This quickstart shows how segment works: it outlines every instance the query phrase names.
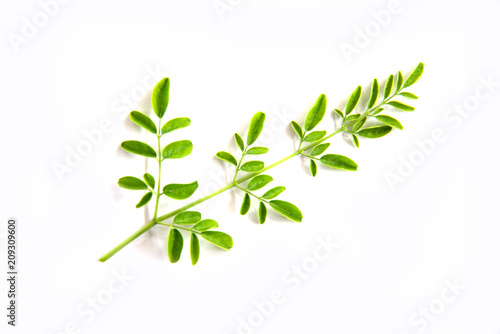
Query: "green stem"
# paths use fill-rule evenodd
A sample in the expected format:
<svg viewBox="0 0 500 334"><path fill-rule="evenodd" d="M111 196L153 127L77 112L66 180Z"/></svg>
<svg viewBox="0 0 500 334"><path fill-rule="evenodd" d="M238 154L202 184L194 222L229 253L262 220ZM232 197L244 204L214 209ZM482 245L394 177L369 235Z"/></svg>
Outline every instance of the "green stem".
<svg viewBox="0 0 500 334"><path fill-rule="evenodd" d="M160 141L161 135L161 118L160 118L158 123L159 135L157 132L158 152L159 157L158 162L158 169L159 167L157 185L156 199L154 215L153 221L155 221L157 217L158 209L159 205L159 201L161 194L161 165L162 159L161 154L162 156L161 145L161 139Z"/></svg>
<svg viewBox="0 0 500 334"><path fill-rule="evenodd" d="M148 230L157 224L172 226L172 224L160 223L163 221L189 209L218 195L234 187L236 187L241 183L246 181L264 172L273 168L310 149L311 149L341 132L345 131L345 127L342 127L331 134L305 147L300 149L278 161L266 167L258 172L252 173L230 183L216 191L182 207L166 214L158 217L156 215L158 204L158 196L157 199L157 204L155 210L155 218L133 234L109 252L99 259L99 261L104 262L110 258L127 245L136 239ZM160 191L158 187L158 193Z"/></svg>

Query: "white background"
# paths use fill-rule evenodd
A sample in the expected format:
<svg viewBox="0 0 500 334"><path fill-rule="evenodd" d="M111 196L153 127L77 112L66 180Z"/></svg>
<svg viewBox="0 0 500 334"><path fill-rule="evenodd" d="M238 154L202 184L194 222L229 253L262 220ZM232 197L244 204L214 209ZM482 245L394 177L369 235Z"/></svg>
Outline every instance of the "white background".
<svg viewBox="0 0 500 334"><path fill-rule="evenodd" d="M3 2L0 14L2 41L1 82L2 194L2 221L12 216L19 218L19 291L18 328L5 325L6 281L1 279L2 330L11 333L341 333L500 333L498 252L498 129L500 97L499 1L400 1L382 28L372 12L388 11L389 1L291 1L247 0L230 2L231 10L218 14L213 1L70 1L57 7L46 23L39 2L29 1ZM218 220L222 230L233 236L236 246L228 253L203 243L199 265L192 267L186 251L178 264L170 264L164 252L167 229L156 228L103 264L96 259L145 223L144 210L133 208L141 195L116 187L119 176L144 174L144 159L119 152L120 141L147 138L127 120L127 113L135 108L149 113L150 85L145 92L143 82L152 83L150 71L171 79L171 98L166 117L190 116L192 125L171 135L167 140L190 139L195 144L192 156L164 166L165 183L200 181L197 197L208 194L220 180L224 166L213 157L221 149L236 153L231 134L238 130L243 136L250 118L257 110L267 113L268 125L260 143L272 149L265 159L267 165L292 152L296 144L287 124L292 119L301 120L320 93L328 95L328 110L341 107L357 84L367 88L373 78L383 79L401 69L406 75L421 61L427 65L423 77L410 91L420 96L414 113L395 113L406 128L376 140L362 140L359 150L338 135L329 152L350 156L361 166L355 174L320 168L317 178L308 176L307 162L297 158L270 171L276 184L288 186L281 198L297 204L304 214L303 224L291 223L272 213L264 225L255 224L255 206L247 217L238 214L242 194L228 191L200 208L204 216ZM87 140L83 132L95 131L106 118L112 127L70 171L58 178L53 164L64 164L70 152ZM39 20L37 30L15 47L11 41L35 15ZM314 250L329 238L341 245L322 261L314 259ZM264 315L254 304L268 299L279 290L283 300ZM119 292L109 293L109 286L120 271L131 277ZM406 175L391 187L386 176L406 167ZM162 214L186 203L172 200L162 203ZM295 266L311 271L300 280L289 271ZM341 45L359 46L358 53L347 58ZM372 36L364 45L354 39L367 28ZM332 130L335 126L329 113L318 128ZM447 286L455 281L464 288L454 296ZM93 312L88 303L95 297L103 303ZM429 145L435 130L446 139ZM482 82L489 79L497 83L488 90ZM460 117L456 108L471 110ZM417 143L428 143L426 154ZM419 314L430 308L428 319ZM417 164L401 166L411 159Z"/></svg>

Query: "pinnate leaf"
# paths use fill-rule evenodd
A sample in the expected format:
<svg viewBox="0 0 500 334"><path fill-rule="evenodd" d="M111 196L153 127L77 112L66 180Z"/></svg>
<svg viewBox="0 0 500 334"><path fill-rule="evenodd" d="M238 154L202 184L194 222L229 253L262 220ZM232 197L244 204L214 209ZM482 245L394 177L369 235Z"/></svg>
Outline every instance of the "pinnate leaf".
<svg viewBox="0 0 500 334"><path fill-rule="evenodd" d="M303 134L303 130L302 129L298 123L294 121L292 121L291 124L292 127L299 138L302 138Z"/></svg>
<svg viewBox="0 0 500 334"><path fill-rule="evenodd" d="M267 191L262 197L262 198L267 199L271 199L276 197L284 191L287 189L283 186L277 186Z"/></svg>
<svg viewBox="0 0 500 334"><path fill-rule="evenodd" d="M377 120L392 127L397 129L402 130L403 128L402 124L396 119L390 116L384 115L380 115L375 117Z"/></svg>
<svg viewBox="0 0 500 334"><path fill-rule="evenodd" d="M191 123L190 119L185 117L179 117L181 118L176 118L169 121L165 124L163 126L161 130L162 134L165 134L178 129L184 128L190 125Z"/></svg>
<svg viewBox="0 0 500 334"><path fill-rule="evenodd" d="M360 130L357 134L362 137L369 138L378 138L382 137L386 135L392 131L392 127L383 125L385 126L380 126L370 127Z"/></svg>
<svg viewBox="0 0 500 334"><path fill-rule="evenodd" d="M403 86L405 88L410 86L414 84L421 76L424 70L424 65L423 63L419 63L418 65L410 75L407 79Z"/></svg>
<svg viewBox="0 0 500 334"><path fill-rule="evenodd" d="M139 208L147 204L151 199L153 195L153 193L151 192L147 192L136 205L136 208Z"/></svg>
<svg viewBox="0 0 500 334"><path fill-rule="evenodd" d="M375 104L378 98L379 92L379 84L377 79L374 79L372 85L371 93L369 102L368 103L368 108L372 108Z"/></svg>
<svg viewBox="0 0 500 334"><path fill-rule="evenodd" d="M244 151L245 146L244 143L243 138L242 140L241 136L237 133L234 134L235 140L235 141L237 145L241 151Z"/></svg>
<svg viewBox="0 0 500 334"><path fill-rule="evenodd" d="M201 232L206 231L213 228L217 228L219 226L217 222L215 220L209 219L205 219L195 224L192 229Z"/></svg>
<svg viewBox="0 0 500 334"><path fill-rule="evenodd" d="M216 154L216 157L220 160L227 162L234 165L235 166L237 166L238 163L235 157L231 154L227 152L221 151Z"/></svg>
<svg viewBox="0 0 500 334"><path fill-rule="evenodd" d="M312 156L320 155L321 154L329 148L330 144L331 143L324 143L319 145L318 145L315 147L313 149L311 153Z"/></svg>
<svg viewBox="0 0 500 334"><path fill-rule="evenodd" d="M351 95L346 105L345 112L346 115L349 115L354 109L357 105L360 99L362 90L361 86L358 86Z"/></svg>
<svg viewBox="0 0 500 334"><path fill-rule="evenodd" d="M254 143L262 132L265 120L266 117L264 113L260 112L257 112L253 117L250 124L249 129L247 136L247 145L250 145Z"/></svg>
<svg viewBox="0 0 500 334"><path fill-rule="evenodd" d="M246 153L252 155L257 155L264 154L269 152L269 149L266 147L252 147L254 148L250 148Z"/></svg>
<svg viewBox="0 0 500 334"><path fill-rule="evenodd" d="M386 83L384 91L384 99L385 99L390 96L391 93L394 85L394 75L391 74L387 80Z"/></svg>
<svg viewBox="0 0 500 334"><path fill-rule="evenodd" d="M247 214L250 208L251 202L251 201L250 197L248 193L245 193L240 210L240 214L243 215Z"/></svg>
<svg viewBox="0 0 500 334"><path fill-rule="evenodd" d="M326 110L327 100L325 94L321 94L317 99L313 107L309 111L305 121L304 127L306 131L308 131L312 130L315 126L319 124L323 118Z"/></svg>
<svg viewBox="0 0 500 334"><path fill-rule="evenodd" d="M246 172L257 172L263 169L264 167L264 163L261 161L250 161L245 163L239 168L242 170Z"/></svg>
<svg viewBox="0 0 500 334"><path fill-rule="evenodd" d="M414 111L415 109L414 107L407 105L398 101L391 101L387 103L387 104L396 108L403 111Z"/></svg>
<svg viewBox="0 0 500 334"><path fill-rule="evenodd" d="M195 233L191 233L190 246L190 251L191 261L192 265L196 265L197 261L198 263L200 253L200 249L199 240Z"/></svg>
<svg viewBox="0 0 500 334"><path fill-rule="evenodd" d="M196 211L185 211L175 216L173 222L178 225L192 225L197 223L201 221L201 213Z"/></svg>
<svg viewBox="0 0 500 334"><path fill-rule="evenodd" d="M233 241L231 237L227 234L223 232L215 231L205 231L207 232L202 232L201 235L204 239L217 246L221 248L226 250L230 250L233 246Z"/></svg>
<svg viewBox="0 0 500 334"><path fill-rule="evenodd" d="M313 177L317 175L317 166L316 162L312 159L310 161L310 170L311 174Z"/></svg>
<svg viewBox="0 0 500 334"><path fill-rule="evenodd" d="M324 131L314 131L310 133L305 136L304 141L309 142L313 142L317 141L321 139L326 135L326 131L322 130Z"/></svg>
<svg viewBox="0 0 500 334"><path fill-rule="evenodd" d="M170 78L164 78L159 81L156 85L153 90L152 97L152 103L153 109L156 115L160 118L162 118L167 108L169 101L169 94Z"/></svg>
<svg viewBox="0 0 500 334"><path fill-rule="evenodd" d="M266 203L260 202L259 206L258 215L259 223L262 224L265 222L267 215L267 208L265 204Z"/></svg>
<svg viewBox="0 0 500 334"><path fill-rule="evenodd" d="M150 188L154 189L155 185L155 181L154 177L150 174L149 173L145 173L143 176L144 179L146 183Z"/></svg>

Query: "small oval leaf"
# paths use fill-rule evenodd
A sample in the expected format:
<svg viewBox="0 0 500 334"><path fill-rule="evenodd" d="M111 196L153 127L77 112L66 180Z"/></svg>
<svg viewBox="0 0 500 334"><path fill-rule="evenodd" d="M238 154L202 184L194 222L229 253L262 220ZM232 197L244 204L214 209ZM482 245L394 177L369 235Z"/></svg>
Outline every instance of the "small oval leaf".
<svg viewBox="0 0 500 334"><path fill-rule="evenodd" d="M358 167L358 166L354 161L347 157L340 155L331 154L327 154L327 155L322 156L320 160L324 165L329 167L331 168L349 171L356 171Z"/></svg>
<svg viewBox="0 0 500 334"><path fill-rule="evenodd" d="M315 177L317 174L317 166L316 162L312 159L310 161L310 171L312 176Z"/></svg>
<svg viewBox="0 0 500 334"><path fill-rule="evenodd" d="M365 123L367 119L366 117L363 117L357 121L354 125L352 129L353 132L355 132L359 130Z"/></svg>
<svg viewBox="0 0 500 334"><path fill-rule="evenodd" d="M294 121L292 121L291 124L292 127L295 132L300 139L302 139L303 134L303 130L302 129L298 123Z"/></svg>
<svg viewBox="0 0 500 334"><path fill-rule="evenodd" d="M191 233L190 245L190 249L191 261L192 265L196 265L197 261L198 263L200 253L200 249L199 240L195 233Z"/></svg>
<svg viewBox="0 0 500 334"><path fill-rule="evenodd" d="M367 106L368 108L372 108L375 104L378 98L379 92L379 84L377 79L374 79L372 85L370 99Z"/></svg>
<svg viewBox="0 0 500 334"><path fill-rule="evenodd" d="M136 208L139 208L147 204L151 199L153 195L153 193L151 192L147 192L136 205Z"/></svg>
<svg viewBox="0 0 500 334"><path fill-rule="evenodd" d="M277 186L267 191L262 197L264 199L271 199L276 197L284 191L287 189L283 186Z"/></svg>
<svg viewBox="0 0 500 334"><path fill-rule="evenodd" d="M324 131L314 131L310 133L305 136L304 141L309 142L313 142L317 141L321 139L326 135L326 131L322 130Z"/></svg>
<svg viewBox="0 0 500 334"><path fill-rule="evenodd" d="M182 141L178 141L168 144L163 150L163 158L166 159L177 159L182 158L187 156L192 152L193 146L192 142L188 140L180 140Z"/></svg>
<svg viewBox="0 0 500 334"><path fill-rule="evenodd" d="M266 116L263 112L257 112L253 117L250 124L249 129L247 136L247 145L250 145L254 143L262 132Z"/></svg>
<svg viewBox="0 0 500 334"><path fill-rule="evenodd" d="M338 109L334 109L334 111L339 117L343 119L345 117L342 111Z"/></svg>
<svg viewBox="0 0 500 334"><path fill-rule="evenodd" d="M250 161L245 163L239 168L243 171L248 172L257 172L263 169L264 167L264 163L261 161Z"/></svg>
<svg viewBox="0 0 500 334"><path fill-rule="evenodd" d="M387 103L389 105L403 111L414 111L415 109L414 107L407 105L398 101L391 101Z"/></svg>
<svg viewBox="0 0 500 334"><path fill-rule="evenodd" d="M384 100L388 98L386 97L389 97L393 89L394 83L394 75L391 74L387 80L386 83L384 91Z"/></svg>
<svg viewBox="0 0 500 334"><path fill-rule="evenodd" d="M405 88L410 86L414 84L421 76L424 70L424 65L423 63L419 63L418 65L410 75L407 79L403 86Z"/></svg>
<svg viewBox="0 0 500 334"><path fill-rule="evenodd" d="M196 180L195 182L187 184L172 184L166 185L163 189L163 193L167 196L171 198L179 200L183 200L188 198L197 190L198 186L198 184Z"/></svg>
<svg viewBox="0 0 500 334"><path fill-rule="evenodd" d="M385 115L380 115L375 117L377 120L394 128L396 128L400 130L404 129L403 128L402 124L396 119L392 117Z"/></svg>
<svg viewBox="0 0 500 334"><path fill-rule="evenodd" d="M415 94L407 92L403 92L398 95L400 95L406 98L414 100L418 99L418 95L417 97Z"/></svg>
<svg viewBox="0 0 500 334"><path fill-rule="evenodd" d="M171 263L177 263L180 258L182 252L183 246L183 239L182 235L180 231L174 228L171 228L168 236L167 243L167 251L168 257Z"/></svg>
<svg viewBox="0 0 500 334"><path fill-rule="evenodd" d="M196 211L185 211L181 213L180 213L174 217L173 223L179 225L192 225L197 223L201 221L201 213Z"/></svg>
<svg viewBox="0 0 500 334"><path fill-rule="evenodd" d="M331 143L324 143L319 145L315 147L314 147L311 153L312 156L316 156L321 154L329 148L330 144Z"/></svg>
<svg viewBox="0 0 500 334"><path fill-rule="evenodd" d="M245 147L244 142L240 135L237 133L234 134L235 140L235 141L240 150L243 152Z"/></svg>
<svg viewBox="0 0 500 334"><path fill-rule="evenodd" d="M209 219L204 219L192 227L192 229L197 231L202 232L213 228L217 228L219 226L217 222L215 220Z"/></svg>
<svg viewBox="0 0 500 334"><path fill-rule="evenodd" d="M358 148L359 148L359 141L358 137L354 134L352 134L352 137L354 145Z"/></svg>
<svg viewBox="0 0 500 334"><path fill-rule="evenodd" d="M126 151L135 154L143 156L152 158L156 158L157 155L156 152L152 147L145 143L139 141L131 140L129 141L125 141L121 143L121 147Z"/></svg>
<svg viewBox="0 0 500 334"><path fill-rule="evenodd" d="M345 112L346 115L349 115L354 109L357 105L360 99L362 90L361 86L358 86L351 95L346 105Z"/></svg>
<svg viewBox="0 0 500 334"><path fill-rule="evenodd" d="M250 148L246 153L252 155L258 155L265 154L269 152L269 149L266 147L252 147L254 148Z"/></svg>
<svg viewBox="0 0 500 334"><path fill-rule="evenodd" d="M265 205L265 203L261 202L260 201L258 215L259 223L262 224L265 222L267 215L267 209Z"/></svg>
<svg viewBox="0 0 500 334"><path fill-rule="evenodd" d="M350 115L345 118L345 121L348 122L356 121L361 115L359 114L352 114L354 115Z"/></svg>
<svg viewBox="0 0 500 334"><path fill-rule="evenodd" d="M357 134L360 136L367 138L378 138L382 137L386 135L392 131L392 127L388 126L374 126L376 127L371 127L360 130Z"/></svg>
<svg viewBox="0 0 500 334"><path fill-rule="evenodd" d="M314 105L310 110L307 115L304 125L305 130L308 131L312 130L315 126L319 124L323 118L325 113L327 104L327 100L325 94L321 94L317 99Z"/></svg>
<svg viewBox="0 0 500 334"><path fill-rule="evenodd" d="M397 74L396 79L396 91L398 91L402 88L403 82L403 76L400 70Z"/></svg>
<svg viewBox="0 0 500 334"><path fill-rule="evenodd" d="M146 115L140 112L136 111L132 111L129 115L130 120L141 127L154 134L158 133L157 132L157 129L155 123Z"/></svg>
<svg viewBox="0 0 500 334"><path fill-rule="evenodd" d="M221 248L226 250L230 250L233 246L233 241L231 237L227 234L222 232L216 231L205 231L207 232L202 232L201 235L204 239L217 246Z"/></svg>
<svg viewBox="0 0 500 334"><path fill-rule="evenodd" d="M221 151L217 153L216 156L218 159L234 165L235 166L237 166L238 163L235 157L229 153L227 152Z"/></svg>
<svg viewBox="0 0 500 334"><path fill-rule="evenodd" d="M167 108L169 101L169 94L170 78L164 78L158 82L155 86L153 90L152 97L152 103L153 109L156 115L160 118L162 118Z"/></svg>
<svg viewBox="0 0 500 334"><path fill-rule="evenodd" d="M251 191L257 190L262 188L268 184L269 183L273 181L272 177L268 175L259 175L251 179L247 186L247 189Z"/></svg>
<svg viewBox="0 0 500 334"><path fill-rule="evenodd" d="M282 215L293 221L297 222L301 222L303 218L303 216L300 210L294 205L288 202L279 200L273 200L269 202L270 206L276 211Z"/></svg>
<svg viewBox="0 0 500 334"><path fill-rule="evenodd" d="M250 208L251 202L251 201L250 197L248 193L245 193L240 210L240 214L243 215L247 214Z"/></svg>
<svg viewBox="0 0 500 334"><path fill-rule="evenodd" d="M138 178L130 176L126 176L128 177L123 177L118 180L118 185L123 188L131 190L146 190L148 189L147 185L143 181Z"/></svg>
<svg viewBox="0 0 500 334"><path fill-rule="evenodd" d="M163 126L161 130L162 135L178 129L184 128L190 125L191 123L190 119L185 117L179 117L181 118L176 118L169 121L165 124Z"/></svg>
<svg viewBox="0 0 500 334"><path fill-rule="evenodd" d="M154 177L150 174L149 173L145 173L143 176L144 179L147 185L152 189L154 189L155 185L155 181Z"/></svg>

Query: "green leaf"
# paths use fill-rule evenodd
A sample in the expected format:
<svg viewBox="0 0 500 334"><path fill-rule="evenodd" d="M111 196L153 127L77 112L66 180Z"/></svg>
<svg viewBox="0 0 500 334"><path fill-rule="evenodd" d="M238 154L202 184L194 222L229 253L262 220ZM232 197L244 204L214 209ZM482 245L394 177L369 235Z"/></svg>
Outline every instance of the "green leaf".
<svg viewBox="0 0 500 334"><path fill-rule="evenodd" d="M145 173L143 176L144 179L147 185L152 189L154 189L155 185L155 181L154 177L150 174L149 173Z"/></svg>
<svg viewBox="0 0 500 334"><path fill-rule="evenodd" d="M216 154L216 157L220 160L227 162L234 165L235 166L237 166L238 163L235 157L229 153L227 152L221 151Z"/></svg>
<svg viewBox="0 0 500 334"><path fill-rule="evenodd" d="M183 246L183 239L182 235L180 231L174 228L171 228L168 236L167 243L167 251L168 257L171 263L176 263L180 258L182 252Z"/></svg>
<svg viewBox="0 0 500 334"><path fill-rule="evenodd" d="M372 113L371 111L371 115L376 115L380 113L380 112L384 110L383 108L379 108L375 109Z"/></svg>
<svg viewBox="0 0 500 334"><path fill-rule="evenodd" d="M192 265L196 265L197 261L198 263L200 252L200 246L198 238L195 233L191 233L190 245L190 249L191 261Z"/></svg>
<svg viewBox="0 0 500 334"><path fill-rule="evenodd" d="M375 117L377 120L394 128L396 128L400 130L404 129L403 128L402 124L396 119L392 117L385 115L380 115Z"/></svg>
<svg viewBox="0 0 500 334"><path fill-rule="evenodd" d="M354 134L352 134L352 137L354 145L358 148L359 148L359 141L358 137Z"/></svg>
<svg viewBox="0 0 500 334"><path fill-rule="evenodd" d="M269 149L266 147L252 147L254 148L250 148L246 153L252 155L258 155L268 153Z"/></svg>
<svg viewBox="0 0 500 334"><path fill-rule="evenodd" d="M291 125L292 127L299 138L302 138L303 134L302 128L300 126L297 122L293 121L292 120Z"/></svg>
<svg viewBox="0 0 500 334"><path fill-rule="evenodd" d="M325 151L327 150L330 145L330 143L324 143L319 145L315 147L314 147L311 153L312 156L320 155L321 154Z"/></svg>
<svg viewBox="0 0 500 334"><path fill-rule="evenodd" d="M123 188L131 190L146 190L148 189L147 185L143 181L138 178L130 176L126 176L128 177L123 177L118 180L118 185Z"/></svg>
<svg viewBox="0 0 500 334"><path fill-rule="evenodd" d="M267 191L262 197L264 199L271 199L276 197L284 191L287 189L283 186L277 186Z"/></svg>
<svg viewBox="0 0 500 334"><path fill-rule="evenodd" d="M312 159L310 161L310 171L312 176L315 177L317 174L317 166L316 162Z"/></svg>
<svg viewBox="0 0 500 334"><path fill-rule="evenodd" d="M305 136L304 141L309 142L313 142L317 141L321 139L326 135L326 131L322 130L324 131L314 131Z"/></svg>
<svg viewBox="0 0 500 334"><path fill-rule="evenodd" d="M264 113L260 112L257 112L253 117L250 124L249 129L247 136L247 145L250 145L254 143L262 132L265 120L266 117Z"/></svg>
<svg viewBox="0 0 500 334"><path fill-rule="evenodd" d="M403 80L403 76L400 70L397 74L396 81L396 91L398 91L402 88L403 82L404 78Z"/></svg>
<svg viewBox="0 0 500 334"><path fill-rule="evenodd" d="M240 150L243 152L245 147L244 142L240 135L236 133L234 134L235 140L235 141Z"/></svg>
<svg viewBox="0 0 500 334"><path fill-rule="evenodd" d="M349 171L356 171L358 167L358 166L354 161L347 157L340 155L331 154L327 154L327 155L322 156L320 160L324 165L329 167L331 168Z"/></svg>
<svg viewBox="0 0 500 334"><path fill-rule="evenodd" d="M386 135L392 131L392 127L388 126L377 126L373 127L369 127L361 130L357 133L360 136L367 138L378 138L382 137Z"/></svg>
<svg viewBox="0 0 500 334"><path fill-rule="evenodd" d="M405 88L410 86L414 84L421 76L424 70L424 65L423 63L419 63L418 65L410 75L407 79L403 86Z"/></svg>
<svg viewBox="0 0 500 334"><path fill-rule="evenodd" d="M197 223L201 221L201 213L196 211L185 211L181 213L180 213L174 217L173 223L177 225L192 225Z"/></svg>
<svg viewBox="0 0 500 334"><path fill-rule="evenodd" d="M356 120L362 115L358 114L352 114L354 115L350 115L345 118L346 123L347 122L351 122Z"/></svg>
<svg viewBox="0 0 500 334"><path fill-rule="evenodd" d="M414 107L407 105L397 101L391 101L387 103L387 104L403 111L414 111L415 109Z"/></svg>
<svg viewBox="0 0 500 334"><path fill-rule="evenodd" d="M245 193L240 210L240 214L243 215L247 214L250 208L251 202L251 201L250 197L248 193Z"/></svg>
<svg viewBox="0 0 500 334"><path fill-rule="evenodd" d="M170 184L166 185L163 189L163 193L167 196L171 198L179 200L183 200L188 198L197 190L198 186L197 180L192 183L186 184Z"/></svg>
<svg viewBox="0 0 500 334"><path fill-rule="evenodd" d="M258 175L251 179L247 186L247 190L254 191L260 189L267 185L269 183L273 181L272 177L268 175Z"/></svg>
<svg viewBox="0 0 500 334"><path fill-rule="evenodd" d="M307 115L304 126L305 130L308 131L312 130L315 126L319 124L323 118L326 110L327 100L325 95L321 94L317 99L314 105L310 110Z"/></svg>
<svg viewBox="0 0 500 334"><path fill-rule="evenodd" d="M192 227L192 229L197 231L202 232L213 228L217 228L219 226L217 222L215 220L209 219L204 219Z"/></svg>
<svg viewBox="0 0 500 334"><path fill-rule="evenodd" d="M261 161L250 161L245 163L239 168L243 171L248 172L257 172L263 169L264 167L264 163Z"/></svg>
<svg viewBox="0 0 500 334"><path fill-rule="evenodd" d="M164 78L159 81L156 85L153 90L152 97L152 103L153 109L156 115L160 118L162 118L166 111L169 101L169 94L170 78Z"/></svg>
<svg viewBox="0 0 500 334"><path fill-rule="evenodd" d="M345 112L346 115L349 115L354 109L357 105L360 99L362 90L361 86L358 86L351 95L346 105Z"/></svg>
<svg viewBox="0 0 500 334"><path fill-rule="evenodd" d="M386 83L384 91L384 99L385 99L390 96L391 93L393 89L394 83L394 75L391 74L387 80Z"/></svg>
<svg viewBox="0 0 500 334"><path fill-rule="evenodd" d="M158 133L157 132L157 129L154 122L146 115L140 112L136 111L132 111L129 115L130 120L141 127L154 134Z"/></svg>
<svg viewBox="0 0 500 334"><path fill-rule="evenodd" d="M378 98L379 90L379 84L377 79L374 79L372 85L371 93L369 102L368 103L368 108L372 108L375 104Z"/></svg>
<svg viewBox="0 0 500 334"><path fill-rule="evenodd" d="M136 208L139 208L147 204L151 199L153 195L153 193L151 192L147 192L136 205Z"/></svg>
<svg viewBox="0 0 500 334"><path fill-rule="evenodd" d="M297 222L301 222L303 218L303 216L300 210L294 205L288 202L279 200L273 200L269 202L270 206L276 211L282 215L293 221Z"/></svg>
<svg viewBox="0 0 500 334"><path fill-rule="evenodd" d="M366 117L363 117L357 121L354 125L352 129L353 132L355 132L359 130L365 123L366 121Z"/></svg>
<svg viewBox="0 0 500 334"><path fill-rule="evenodd" d="M230 250L233 246L233 241L231 237L227 234L222 232L216 231L205 231L207 232L202 232L201 235L204 239L217 246L221 248L226 250Z"/></svg>
<svg viewBox="0 0 500 334"><path fill-rule="evenodd" d="M143 156L152 158L156 158L156 152L152 147L145 143L139 141L131 140L129 141L125 141L121 143L121 147L126 151L135 154Z"/></svg>
<svg viewBox="0 0 500 334"><path fill-rule="evenodd" d="M342 111L338 109L334 109L335 113L341 118L343 119L345 117Z"/></svg>
<svg viewBox="0 0 500 334"><path fill-rule="evenodd" d="M176 118L169 121L165 124L163 126L161 130L162 135L178 129L184 128L190 125L191 123L190 119L185 117L179 117L181 118Z"/></svg>
<svg viewBox="0 0 500 334"><path fill-rule="evenodd" d="M163 158L166 159L177 159L182 158L187 156L192 152L193 146L192 142L188 140L180 140L182 141L178 141L168 144L163 150Z"/></svg>
<svg viewBox="0 0 500 334"><path fill-rule="evenodd" d="M265 222L267 215L267 209L265 203L261 202L260 202L259 206L258 215L259 223L262 224Z"/></svg>
<svg viewBox="0 0 500 334"><path fill-rule="evenodd" d="M407 92L403 92L398 95L400 95L406 98L414 100L418 99L418 95L417 97L415 94Z"/></svg>

